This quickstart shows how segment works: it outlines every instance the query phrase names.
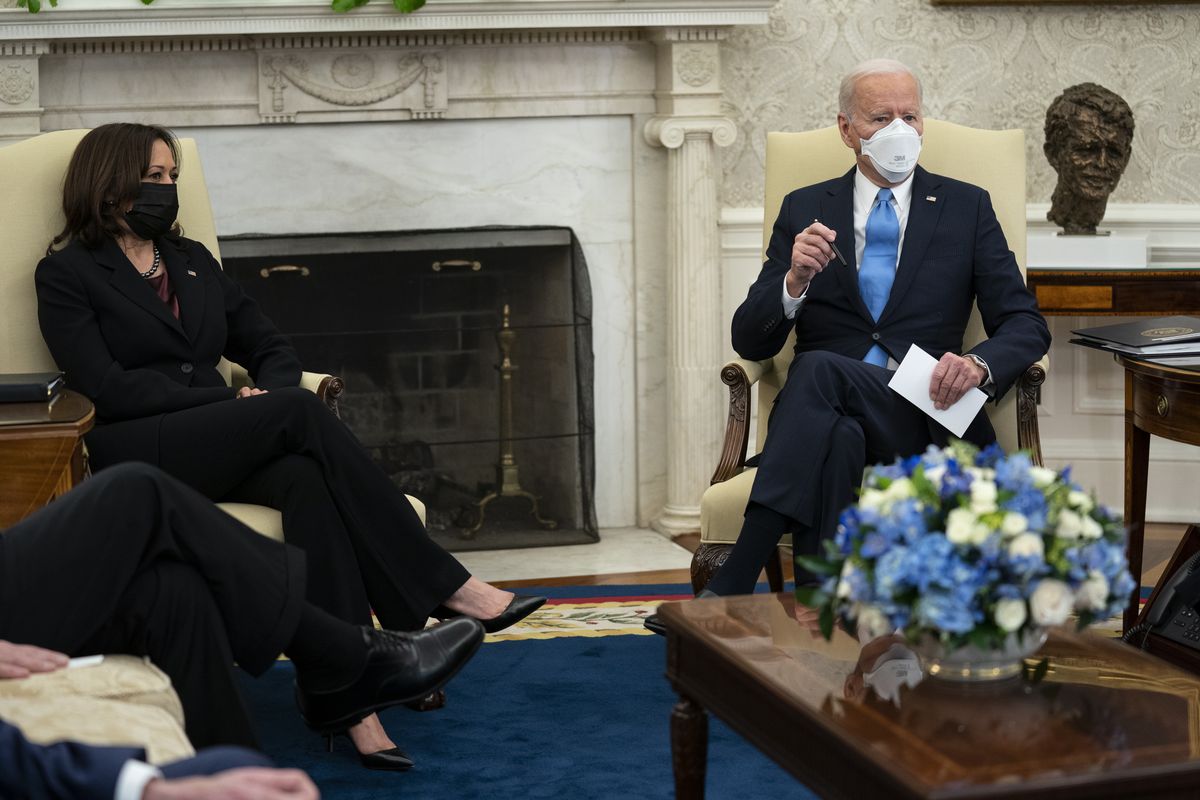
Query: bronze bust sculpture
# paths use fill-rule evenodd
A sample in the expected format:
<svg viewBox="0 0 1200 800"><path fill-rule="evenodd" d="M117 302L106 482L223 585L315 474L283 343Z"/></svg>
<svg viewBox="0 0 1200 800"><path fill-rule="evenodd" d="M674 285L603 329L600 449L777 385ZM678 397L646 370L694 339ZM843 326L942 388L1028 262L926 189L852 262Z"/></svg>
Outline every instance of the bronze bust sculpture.
<svg viewBox="0 0 1200 800"><path fill-rule="evenodd" d="M1129 106L1120 96L1094 83L1083 83L1068 88L1050 104L1046 114L1044 153L1059 176L1047 219L1062 226L1066 234L1096 234L1096 226L1104 216L1108 197L1116 187L1130 157L1134 127L1133 115Z"/></svg>

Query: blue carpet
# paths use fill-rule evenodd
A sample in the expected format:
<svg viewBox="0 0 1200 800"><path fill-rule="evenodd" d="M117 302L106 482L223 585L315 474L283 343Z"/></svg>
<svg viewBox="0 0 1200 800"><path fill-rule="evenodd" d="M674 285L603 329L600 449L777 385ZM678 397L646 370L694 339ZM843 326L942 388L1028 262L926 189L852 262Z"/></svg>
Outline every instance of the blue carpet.
<svg viewBox="0 0 1200 800"><path fill-rule="evenodd" d="M648 800L674 797L669 745L669 713L676 699L664 677L665 641L659 637L625 636L512 641L484 644L472 662L449 684L446 708L420 714L401 707L381 715L388 732L417 762L408 773L390 774L362 770L347 739L338 740L333 754L324 753L323 741L302 726L291 698L292 665L281 661L259 680L243 676L242 684L259 725L264 750L280 765L305 769L321 787L323 797L338 800L407 796L429 800L480 798L565 798L571 800ZM810 800L816 796L714 718L710 722L707 795L710 799L769 797L781 800ZM574 588L575 594L597 596L604 587Z"/></svg>

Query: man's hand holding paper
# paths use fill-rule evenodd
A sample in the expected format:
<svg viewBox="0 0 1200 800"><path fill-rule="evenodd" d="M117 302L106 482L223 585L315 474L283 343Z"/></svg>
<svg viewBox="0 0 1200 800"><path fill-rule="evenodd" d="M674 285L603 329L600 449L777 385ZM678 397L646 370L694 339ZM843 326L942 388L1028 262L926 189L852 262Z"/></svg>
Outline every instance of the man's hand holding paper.
<svg viewBox="0 0 1200 800"><path fill-rule="evenodd" d="M971 370L963 370L975 383L967 386L959 393L959 397L946 407L939 407L934 399L950 398L957 389L961 373L952 366L945 367L935 378L935 374L946 361L938 361L914 344L910 348L888 385L895 391L955 435L961 437L987 399L987 395L975 387L980 380L979 373L983 370L968 361Z"/></svg>

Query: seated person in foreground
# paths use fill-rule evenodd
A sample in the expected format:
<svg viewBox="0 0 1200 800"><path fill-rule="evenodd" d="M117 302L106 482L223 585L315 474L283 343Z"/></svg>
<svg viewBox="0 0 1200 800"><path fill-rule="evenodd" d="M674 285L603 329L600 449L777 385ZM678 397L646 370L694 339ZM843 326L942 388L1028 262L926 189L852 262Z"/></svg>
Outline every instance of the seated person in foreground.
<svg viewBox="0 0 1200 800"><path fill-rule="evenodd" d="M306 725L323 734L339 733L379 710L423 696L443 685L469 660L483 639L483 626L465 616L413 634L347 624L305 600L305 553L256 534L188 487L146 464L126 464L106 470L0 534L0 639L49 649L70 656L115 652L148 657L169 676L183 706L187 736L196 747L226 744L256 747L256 738L233 673L235 662L252 675L262 674L283 651L296 665L296 701ZM392 769L405 769L413 763L396 749L386 756ZM66 656L50 655L45 667L61 667Z"/></svg>
<svg viewBox="0 0 1200 800"><path fill-rule="evenodd" d="M247 800L316 800L320 794L305 772L292 769L273 769L265 757L242 748L224 747L205 750L193 757L154 768L144 762L145 751L131 747L106 747L67 742L39 745L28 742L19 730L0 719L0 798L36 798L40 800L225 800L238 797ZM65 666L66 656L34 647L0 642L0 674L50 671Z"/></svg>
<svg viewBox="0 0 1200 800"><path fill-rule="evenodd" d="M930 398L943 410L958 401L969 388L978 387L998 399L1029 366L1046 354L1051 336L1005 239L986 190L917 167L923 129L921 87L915 75L900 62L880 59L861 64L841 82L837 122L844 144L856 153L856 166L840 178L792 191L783 201L760 274L732 320L732 346L743 359L762 360L778 354L793 328L796 333L795 356L772 413L739 539L707 589L716 595L748 594L781 535L790 530L797 554L817 554L822 540L833 536L840 512L853 501L866 464L886 462L946 443L948 432L887 386L896 366L914 343L938 360L929 389ZM988 338L960 356L973 301L977 302ZM963 436L980 447L996 440L987 415L981 411Z"/></svg>
<svg viewBox="0 0 1200 800"><path fill-rule="evenodd" d="M285 540L308 553L308 600L345 622L369 626L372 608L385 628L419 630L429 618L464 615L481 620L490 632L512 625L541 605L545 598L519 597L478 580L430 538L412 505L350 432L314 394L298 387L302 371L296 351L200 243L184 238L177 224L178 146L171 132L155 126L118 123L97 127L80 141L68 167L63 198L66 226L36 270L39 322L44 339L70 386L95 404L97 423L86 439L94 469L129 461L149 462L213 500L258 504L281 510ZM364 756L395 747L373 713L348 732ZM230 389L216 367L222 355L246 367L258 388Z"/></svg>

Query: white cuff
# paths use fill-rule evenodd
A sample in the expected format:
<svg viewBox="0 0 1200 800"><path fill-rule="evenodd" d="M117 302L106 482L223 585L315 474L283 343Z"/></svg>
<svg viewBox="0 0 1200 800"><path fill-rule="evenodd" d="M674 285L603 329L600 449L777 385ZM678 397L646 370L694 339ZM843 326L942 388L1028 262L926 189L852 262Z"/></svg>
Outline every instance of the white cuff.
<svg viewBox="0 0 1200 800"><path fill-rule="evenodd" d="M118 776L114 794L114 800L141 800L146 786L151 780L163 777L162 772L154 766L138 760L130 759L125 762Z"/></svg>
<svg viewBox="0 0 1200 800"><path fill-rule="evenodd" d="M796 298L790 296L787 289L787 275L785 272L782 294L782 300L784 317L788 319L794 319L799 308L806 296L807 292L807 287L800 297Z"/></svg>

